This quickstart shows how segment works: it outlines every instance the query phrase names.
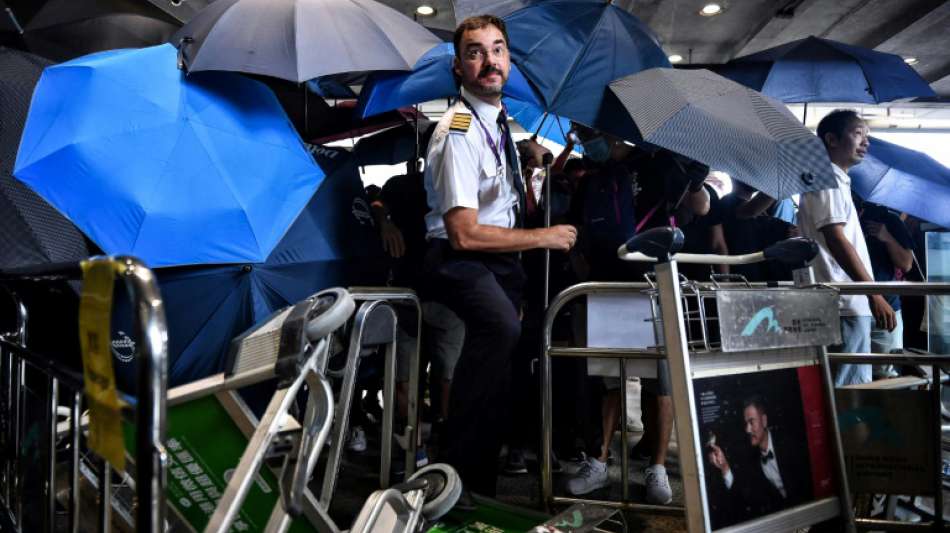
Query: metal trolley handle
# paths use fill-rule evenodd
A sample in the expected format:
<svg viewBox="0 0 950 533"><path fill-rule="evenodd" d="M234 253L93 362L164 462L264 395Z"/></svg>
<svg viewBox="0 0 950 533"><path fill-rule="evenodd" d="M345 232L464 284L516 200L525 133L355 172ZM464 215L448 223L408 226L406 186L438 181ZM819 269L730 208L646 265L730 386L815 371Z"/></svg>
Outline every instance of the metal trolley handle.
<svg viewBox="0 0 950 533"><path fill-rule="evenodd" d="M618 249L618 256L621 260L640 262L667 262L671 259L681 263L706 264L725 264L736 265L756 263L767 260L775 260L794 269L805 267L818 253L818 247L814 240L801 237L792 238L777 242L762 251L748 254L732 255L676 253L683 247L684 236L680 228L666 227L659 227L645 231L634 236Z"/></svg>

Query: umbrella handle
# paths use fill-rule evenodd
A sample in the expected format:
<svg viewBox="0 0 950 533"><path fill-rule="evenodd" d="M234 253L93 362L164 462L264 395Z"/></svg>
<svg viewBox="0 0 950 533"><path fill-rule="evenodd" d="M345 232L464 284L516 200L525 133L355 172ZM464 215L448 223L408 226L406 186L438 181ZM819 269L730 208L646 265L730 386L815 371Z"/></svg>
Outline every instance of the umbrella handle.
<svg viewBox="0 0 950 533"><path fill-rule="evenodd" d="M551 224L551 210L552 206L551 197L551 169L553 162L553 155L550 153L545 153L542 162L545 168L545 176L543 192L545 209L544 218L545 228L550 228ZM543 278L544 286L544 297L543 301L545 311L548 307L549 303L550 279L550 249L544 249L544 274Z"/></svg>
<svg viewBox="0 0 950 533"><path fill-rule="evenodd" d="M185 47L190 44L194 42L193 38L189 36L183 36L179 41L178 48L177 65L179 70L187 71L187 57L185 53Z"/></svg>

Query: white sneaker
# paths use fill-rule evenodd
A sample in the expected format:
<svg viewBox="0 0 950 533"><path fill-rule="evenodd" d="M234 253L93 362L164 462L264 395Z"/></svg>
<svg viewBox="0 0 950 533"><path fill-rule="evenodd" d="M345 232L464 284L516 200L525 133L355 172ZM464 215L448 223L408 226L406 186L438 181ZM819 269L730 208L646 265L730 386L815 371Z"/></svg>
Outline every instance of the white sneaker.
<svg viewBox="0 0 950 533"><path fill-rule="evenodd" d="M658 505L666 505L672 503L672 492L666 470L664 465L653 465L645 469L646 501L651 504Z"/></svg>
<svg viewBox="0 0 950 533"><path fill-rule="evenodd" d="M589 456L581 466L577 473L571 476L567 482L567 491L571 494L577 496L586 494L609 485L609 479L607 469L607 464Z"/></svg>
<svg viewBox="0 0 950 533"><path fill-rule="evenodd" d="M361 426L355 426L352 430L347 445L348 450L359 453L365 452L367 448L367 440L365 432Z"/></svg>

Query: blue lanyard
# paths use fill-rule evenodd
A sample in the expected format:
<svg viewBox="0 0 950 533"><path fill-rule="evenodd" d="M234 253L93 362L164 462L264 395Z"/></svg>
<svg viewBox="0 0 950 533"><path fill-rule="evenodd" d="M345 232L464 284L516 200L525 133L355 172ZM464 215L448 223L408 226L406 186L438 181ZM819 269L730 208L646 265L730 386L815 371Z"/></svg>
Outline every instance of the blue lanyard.
<svg viewBox="0 0 950 533"><path fill-rule="evenodd" d="M487 128L484 124L474 108L464 97L459 97L463 103L471 112L484 133L487 142L496 160L498 172L502 172L505 166L503 163L498 145L492 137ZM503 138L505 134L505 128L500 126L501 136ZM499 142L502 141L500 137Z"/></svg>

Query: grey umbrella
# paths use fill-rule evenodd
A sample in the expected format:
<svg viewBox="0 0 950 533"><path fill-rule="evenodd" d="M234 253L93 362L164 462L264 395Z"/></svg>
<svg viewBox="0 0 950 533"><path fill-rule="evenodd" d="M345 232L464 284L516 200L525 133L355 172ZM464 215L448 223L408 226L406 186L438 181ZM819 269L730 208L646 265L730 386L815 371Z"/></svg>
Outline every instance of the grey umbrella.
<svg viewBox="0 0 950 533"><path fill-rule="evenodd" d="M707 70L687 70L655 68L616 80L610 84L610 89L630 117L610 129L628 139L644 141L682 154L724 172L775 198L784 198L798 193L837 187L829 158L822 142L796 119L783 104Z"/></svg>
<svg viewBox="0 0 950 533"><path fill-rule="evenodd" d="M188 71L223 70L259 74L300 82L327 75L345 72L380 70L410 70L418 59L441 40L423 27L397 11L373 0L218 0L199 13L171 39L180 49L183 63Z"/></svg>

